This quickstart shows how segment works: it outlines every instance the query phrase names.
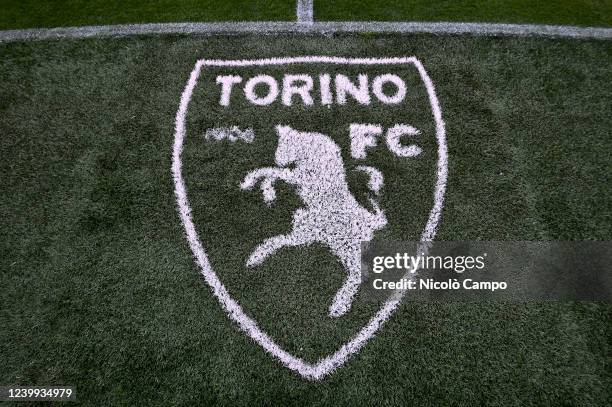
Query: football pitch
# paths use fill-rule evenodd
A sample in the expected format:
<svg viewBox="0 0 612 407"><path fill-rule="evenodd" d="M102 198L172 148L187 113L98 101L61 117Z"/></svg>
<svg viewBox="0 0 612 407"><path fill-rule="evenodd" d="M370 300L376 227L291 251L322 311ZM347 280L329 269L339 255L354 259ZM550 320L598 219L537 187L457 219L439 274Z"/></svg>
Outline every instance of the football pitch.
<svg viewBox="0 0 612 407"><path fill-rule="evenodd" d="M282 129L325 134L325 143L315 153L322 168L328 168L334 151L344 165L349 196L361 215L382 207L388 224L371 227L377 241L417 241L424 236L423 225L435 210L434 190L440 187L441 161L445 166L443 203L435 229L435 241L610 241L612 234L611 138L612 50L610 39L391 33L239 33L160 35L0 42L1 224L0 385L74 385L79 405L327 405L519 406L528 405L604 406L612 404L612 307L609 302L545 301L415 302L406 297L362 347L322 376L309 377L260 344L219 296L195 250L200 243L224 289L280 349L310 365L344 347L381 307L357 294L348 313L330 318L329 305L346 277L342 264L322 242L281 248L256 267L244 267L248 257L265 238L290 235L307 194L281 177L275 184L247 185L247 173L280 165ZM219 8L213 2L176 2L173 9L161 0L146 7L137 2L90 3L91 14L77 2L68 2L65 20L49 11L24 12L25 3L2 1L15 18L0 18L3 29L179 21L290 21L296 18L294 2L230 2ZM390 20L394 6L399 20L565 24L604 27L611 25L611 2L564 2L528 13L519 1L500 1L507 13L491 17L496 8L468 1L431 7L392 2L382 12L368 2L315 2L315 20ZM359 123L381 126L379 144L358 144L350 126ZM409 133L414 149L394 145L388 134L397 123L411 123L420 133ZM396 84L395 100L387 87L376 88L376 77ZM377 178L364 165L385 177L380 192L368 182ZM372 60L411 62L404 67L371 64ZM189 211L182 212L181 185L187 190ZM352 81L342 99L338 77ZM290 81L313 82L307 91ZM441 125L446 151L441 160ZM306 151L290 146L286 155ZM366 87L355 88L367 73ZM190 235L190 220L198 237Z"/></svg>

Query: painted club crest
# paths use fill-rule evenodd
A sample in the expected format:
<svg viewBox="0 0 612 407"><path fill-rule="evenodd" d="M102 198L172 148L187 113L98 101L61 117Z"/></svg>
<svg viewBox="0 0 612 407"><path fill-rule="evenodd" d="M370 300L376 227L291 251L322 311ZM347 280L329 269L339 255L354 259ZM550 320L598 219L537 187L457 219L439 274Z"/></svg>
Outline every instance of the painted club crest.
<svg viewBox="0 0 612 407"><path fill-rule="evenodd" d="M343 271L342 282L325 292L334 292L327 298L321 294L329 324L349 316L358 305L361 276L361 244L377 238L432 241L440 219L447 176L447 156L444 125L433 83L421 63L415 57L354 59L327 57L297 57L260 60L201 60L196 63L182 95L176 121L172 169L179 212L189 244L204 277L227 314L254 340L286 366L308 379L320 379L341 365L367 342L396 309L402 298L390 298L337 350L310 363L281 346L236 299L237 291L253 291L243 282L256 271L298 269L313 258L321 258L326 268ZM319 247L316 255L304 257L304 252ZM221 255L230 251L227 246L236 246L232 256ZM218 238L213 238L216 231L226 231Z"/></svg>

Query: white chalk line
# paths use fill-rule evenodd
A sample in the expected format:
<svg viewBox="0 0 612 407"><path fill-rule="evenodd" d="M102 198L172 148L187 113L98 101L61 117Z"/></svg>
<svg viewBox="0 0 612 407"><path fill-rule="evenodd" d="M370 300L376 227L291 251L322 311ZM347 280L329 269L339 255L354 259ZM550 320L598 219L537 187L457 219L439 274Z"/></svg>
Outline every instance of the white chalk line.
<svg viewBox="0 0 612 407"><path fill-rule="evenodd" d="M447 152L445 130L440 108L433 84L420 61L414 57L396 58L344 58L322 56L279 58L233 61L209 60L198 60L182 94L175 120L175 135L173 149L172 171L179 214L186 231L187 240L206 281L230 318L255 341L269 353L281 361L285 366L310 380L320 380L346 362L351 355L359 351L396 309L402 298L403 292L386 301L383 306L355 336L334 353L320 360L314 365L292 355L283 349L258 327L257 323L244 312L240 306L230 295L212 268L197 234L191 215L191 210L187 197L187 191L182 175L182 167L181 154L186 133L185 122L188 106L203 66L251 66L308 63L320 63L362 65L411 64L416 67L426 87L436 126L436 135L438 146L437 180L434 195L434 203L421 237L422 242L429 242L434 238L442 210L447 178Z"/></svg>
<svg viewBox="0 0 612 407"><path fill-rule="evenodd" d="M296 11L297 19L298 23L307 24L312 24L314 20L313 0L297 0L296 5Z"/></svg>
<svg viewBox="0 0 612 407"><path fill-rule="evenodd" d="M0 42L31 41L39 40L134 36L143 35L160 35L195 34L202 35L243 34L247 33L258 34L293 33L331 34L336 33L385 33L444 34L457 35L462 34L482 36L528 36L583 39L612 39L612 28L551 25L437 22L314 22L306 24L298 22L227 22L195 23L185 22L179 23L134 24L31 29L9 30L0 30Z"/></svg>

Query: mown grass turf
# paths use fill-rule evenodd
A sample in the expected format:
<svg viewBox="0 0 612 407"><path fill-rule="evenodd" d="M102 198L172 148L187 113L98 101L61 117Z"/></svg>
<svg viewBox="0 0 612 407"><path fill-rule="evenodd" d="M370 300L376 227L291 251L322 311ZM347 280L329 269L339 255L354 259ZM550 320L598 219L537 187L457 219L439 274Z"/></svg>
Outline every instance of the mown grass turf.
<svg viewBox="0 0 612 407"><path fill-rule="evenodd" d="M195 266L176 212L170 168L174 118L182 90L195 61L200 58L245 58L288 55L389 56L416 55L422 60L436 86L447 127L449 151L449 185L438 239L558 240L610 239L610 177L610 42L418 36L326 36L263 36L136 38L0 44L0 144L4 159L0 162L1 222L0 384L76 384L79 398L85 405L242 404L359 404L370 401L391 405L610 405L611 305L598 303L403 303L379 334L348 364L320 383L309 383L281 366L228 321ZM194 214L212 261L244 307L283 345L311 361L351 336L372 305L363 305L331 330L325 308L342 275L323 248L286 251L271 259L263 273L223 265L243 262L243 252L256 240L282 229L296 199L289 188L282 189L276 206L268 211L256 192L248 194L234 188L244 172L272 159L273 144L262 134L263 144L206 147L198 135L216 116L194 107L189 126L196 131L185 154L186 177L194 206ZM390 175L384 193L392 213L402 200L424 203L431 199L431 187L413 189L410 196L397 187L407 178ZM307 129L320 125L331 129L359 110L337 110L338 123L326 116L290 113L292 126ZM239 120L260 125L284 117L280 109L249 110ZM393 220L387 238L415 233ZM276 290L285 281L286 291Z"/></svg>
<svg viewBox="0 0 612 407"><path fill-rule="evenodd" d="M261 1L237 0L215 1L189 0L158 0L152 1L134 0L0 0L0 29L8 29L71 26L137 23L224 21L292 21L296 19L295 10L295 2L291 0L275 0Z"/></svg>
<svg viewBox="0 0 612 407"><path fill-rule="evenodd" d="M121 1L117 0L0 0L0 29L9 29L133 23L224 21L296 21L296 6L294 0L252 1L238 0L216 1L188 0L158 0L154 1L132 0ZM382 2L355 0L340 0L336 1L316 0L314 4L314 18L319 21L333 20L338 21L442 21L565 24L587 26L612 26L612 0L558 0L548 1L516 0L437 0L433 1L423 0L409 1L397 0Z"/></svg>
<svg viewBox="0 0 612 407"><path fill-rule="evenodd" d="M558 0L544 1L522 0L410 0L373 1L365 0L340 0L334 1L314 0L315 17L319 20L351 21L355 20L368 21L444 21L556 24L587 26L612 26L612 0Z"/></svg>

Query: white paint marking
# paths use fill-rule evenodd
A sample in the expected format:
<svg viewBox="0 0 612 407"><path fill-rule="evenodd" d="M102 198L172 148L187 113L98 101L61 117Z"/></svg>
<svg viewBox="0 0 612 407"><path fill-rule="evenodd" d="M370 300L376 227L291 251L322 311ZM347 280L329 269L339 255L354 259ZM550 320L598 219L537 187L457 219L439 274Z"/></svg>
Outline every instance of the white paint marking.
<svg viewBox="0 0 612 407"><path fill-rule="evenodd" d="M310 93L313 88L313 78L309 75L299 74L301 75L284 75L283 80L282 100L284 105L288 106L292 106L292 99L293 95L297 95L301 97L302 101L305 105L313 105L313 99Z"/></svg>
<svg viewBox="0 0 612 407"><path fill-rule="evenodd" d="M259 168L248 173L240 185L242 190L251 190L259 180L263 180L262 187L264 194L264 200L268 203L275 199L273 184L276 180L281 180L295 187L304 205L293 213L292 231L288 234L275 236L267 239L255 248L246 263L247 267L254 267L263 263L268 257L284 247L300 246L320 243L329 248L340 261L348 276L344 284L337 292L329 309L330 316L337 317L344 315L350 308L361 281L361 244L372 240L374 233L387 225L387 220L383 212L375 201L371 201L375 212L369 211L359 204L349 189L340 148L329 136L319 133L297 131L288 126L277 126L278 146L275 155L275 162L278 167ZM374 187L378 186L379 179L374 181ZM286 166L295 166L291 170Z"/></svg>
<svg viewBox="0 0 612 407"><path fill-rule="evenodd" d="M333 97L331 91L331 78L329 74L321 74L319 77L320 90L321 98L321 104L330 107L331 103L332 105Z"/></svg>
<svg viewBox="0 0 612 407"><path fill-rule="evenodd" d="M378 195L380 191L384 184L384 177L382 173L376 168L371 166L360 165L356 167L356 170L364 172L369 175L368 188L373 192Z"/></svg>
<svg viewBox="0 0 612 407"><path fill-rule="evenodd" d="M256 105L263 106L273 103L279 93L278 85L275 79L268 75L257 75L247 81L244 89L245 95L250 102ZM256 85L266 84L268 88L266 96L260 97L256 94L255 89Z"/></svg>
<svg viewBox="0 0 612 407"><path fill-rule="evenodd" d="M353 123L349 127L349 135L351 143L351 157L358 159L365 159L367 154L366 150L369 147L377 147L377 137L383 133L382 125Z"/></svg>
<svg viewBox="0 0 612 407"><path fill-rule="evenodd" d="M313 4L313 0L297 0L296 8L297 22L303 24L312 24L314 20Z"/></svg>
<svg viewBox="0 0 612 407"><path fill-rule="evenodd" d="M323 34L338 33L403 33L420 34L424 33L435 34L491 36L535 36L540 37L612 40L612 28L544 25L529 25L482 23L416 22L316 22L309 24L290 22L222 22L220 23L170 23L67 27L40 29L6 30L0 31L0 42L30 41L100 37L112 38L116 37L146 35L167 35L188 34L209 35L246 33L259 34L294 33L319 33Z"/></svg>
<svg viewBox="0 0 612 407"><path fill-rule="evenodd" d="M201 70L203 66L253 66L310 63L320 63L362 65L401 64L411 64L416 67L426 87L436 126L436 137L438 144L437 180L433 199L434 203L421 237L423 252L434 237L441 215L447 179L447 149L444 123L433 83L419 60L414 57L398 58L342 58L322 56L283 58L232 61L210 60L199 60L191 73L181 98L175 121L175 135L173 149L172 171L179 215L185 228L187 240L204 277L223 308L234 321L253 339L288 368L311 380L320 380L346 362L349 357L359 351L396 309L405 291L403 291L386 301L384 305L355 336L334 353L320 360L315 364L311 364L288 353L258 327L257 323L244 312L240 306L229 294L212 268L198 237L192 218L185 185L182 175L182 165L181 156L186 133L185 124L188 107Z"/></svg>
<svg viewBox="0 0 612 407"><path fill-rule="evenodd" d="M402 102L405 96L407 91L405 83L401 78L396 75L392 74L384 74L376 77L373 82L373 88L372 90L375 95L382 103L389 104L397 104ZM390 96L384 93L384 89L383 88L386 83L391 83L396 86L396 91L394 95Z"/></svg>
<svg viewBox="0 0 612 407"><path fill-rule="evenodd" d="M216 81L217 84L221 84L222 88L220 100L220 105L225 106L229 106L230 102L231 93L233 85L240 83L242 80L241 76L228 75L224 76L217 76Z"/></svg>
<svg viewBox="0 0 612 407"><path fill-rule="evenodd" d="M388 129L386 138L386 142L389 149L390 150L399 157L414 157L418 155L422 152L421 148L415 145L406 146L402 146L399 139L403 136L415 136L420 134L420 131L410 125L398 124Z"/></svg>
<svg viewBox="0 0 612 407"><path fill-rule="evenodd" d="M249 128L242 130L236 126L226 127L211 128L206 130L205 136L204 136L206 140L213 140L217 141L228 140L231 142L236 142L234 141L241 140L250 143L253 141L255 136L253 130Z"/></svg>
<svg viewBox="0 0 612 407"><path fill-rule="evenodd" d="M358 103L364 105L369 105L372 100L370 93L370 83L366 74L360 74L354 79L342 74L336 74L334 79L337 103L341 105L348 103L349 96ZM309 106L314 105L314 80L312 76L307 74L284 74L282 81L282 103L286 106L294 105L293 96L300 96L302 105ZM371 88L376 99L383 104L399 104L404 100L407 91L405 82L395 74L383 74L374 77ZM248 100L257 100L257 104L273 104L279 86L278 81L270 76L261 74L246 80L243 91ZM221 86L219 104L228 107L231 103L232 92L235 86L243 81L242 76L226 75L218 75L215 82ZM323 105L330 105L334 100L331 88L331 75L327 73L320 73L319 82L320 100ZM258 97L254 89L259 84L265 84L268 88L268 94L264 97ZM385 85L387 85L387 93L392 86L391 94L385 94Z"/></svg>
<svg viewBox="0 0 612 407"><path fill-rule="evenodd" d="M358 85L354 83L350 78L342 74L337 74L335 78L335 87L337 102L338 104L343 105L347 103L347 95L351 95L357 102L363 105L370 105L370 96L369 91L368 78L366 74L358 74Z"/></svg>

